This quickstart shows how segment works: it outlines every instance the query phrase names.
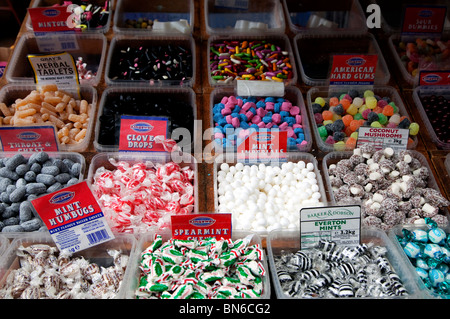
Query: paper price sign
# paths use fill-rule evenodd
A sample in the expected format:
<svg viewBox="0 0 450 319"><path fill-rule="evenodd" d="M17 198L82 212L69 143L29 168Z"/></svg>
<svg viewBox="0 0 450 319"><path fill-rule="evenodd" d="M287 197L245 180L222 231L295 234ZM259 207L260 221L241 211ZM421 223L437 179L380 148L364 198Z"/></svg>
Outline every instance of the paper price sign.
<svg viewBox="0 0 450 319"><path fill-rule="evenodd" d="M376 68L378 60L378 56L374 54L372 55L353 55L339 54L333 56L330 78L330 85L372 85L374 84Z"/></svg>
<svg viewBox="0 0 450 319"><path fill-rule="evenodd" d="M55 243L60 250L67 249L72 252L83 250L110 240L115 238L109 227L102 211L90 189L85 181L79 183L65 188L61 190L38 198L31 201L33 206L47 227Z"/></svg>
<svg viewBox="0 0 450 319"><path fill-rule="evenodd" d="M422 86L430 86L434 85L439 86L446 86L450 85L450 70L443 70L441 71L420 71L419 74L419 85Z"/></svg>
<svg viewBox="0 0 450 319"><path fill-rule="evenodd" d="M44 7L28 8L28 11L34 31L37 32L53 32L70 31L74 31L73 27L68 24L68 22L72 14L72 12L68 6L53 6L51 7Z"/></svg>
<svg viewBox="0 0 450 319"><path fill-rule="evenodd" d="M0 128L0 138L2 149L3 151L18 152L57 152L59 149L59 142L56 135L56 131L54 126L31 126L15 127L5 126Z"/></svg>
<svg viewBox="0 0 450 319"><path fill-rule="evenodd" d="M335 206L304 208L300 210L300 243L302 249L314 246L322 239L336 242L337 245L356 246L360 244L361 214L361 207L358 205L353 205L349 206Z"/></svg>
<svg viewBox="0 0 450 319"><path fill-rule="evenodd" d="M446 16L446 11L448 9L444 6L427 6L414 5L405 7L402 29L402 33L404 34L437 33L442 33L444 27Z"/></svg>
<svg viewBox="0 0 450 319"><path fill-rule="evenodd" d="M358 134L357 147L359 147L363 144L372 144L376 150L387 148L389 147L395 150L405 150L407 147L409 136L409 129L389 128L382 128L364 127L360 127Z"/></svg>
<svg viewBox="0 0 450 319"><path fill-rule="evenodd" d="M172 238L177 239L190 240L194 239L199 240L213 237L217 239L231 239L232 231L231 214L221 213L216 213L212 214L199 214L177 215L171 215L172 233Z"/></svg>
<svg viewBox="0 0 450 319"><path fill-rule="evenodd" d="M275 160L286 160L287 154L287 131L276 131L270 130L264 131L262 130L257 132L255 131L250 134L245 140L238 145L237 152L237 159L247 162L272 161Z"/></svg>
<svg viewBox="0 0 450 319"><path fill-rule="evenodd" d="M158 136L162 136L167 140L169 122L168 118L160 117L130 116L125 115L121 116L119 148L119 151L138 152L161 152L165 151L162 143L156 143L154 139Z"/></svg>

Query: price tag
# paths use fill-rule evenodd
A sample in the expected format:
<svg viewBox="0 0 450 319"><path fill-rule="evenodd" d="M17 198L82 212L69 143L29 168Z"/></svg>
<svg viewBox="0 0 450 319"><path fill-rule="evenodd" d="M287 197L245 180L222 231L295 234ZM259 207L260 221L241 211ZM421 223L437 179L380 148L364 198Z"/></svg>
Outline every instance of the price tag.
<svg viewBox="0 0 450 319"><path fill-rule="evenodd" d="M352 85L374 85L375 75L378 59L378 55L375 54L369 55L339 54L332 57L332 66L330 76L330 86L337 85Z"/></svg>
<svg viewBox="0 0 450 319"><path fill-rule="evenodd" d="M38 198L31 201L35 209L47 227L55 243L60 250L67 249L72 252L83 250L88 248L108 241L115 238L109 227L102 211L86 182L84 181L79 183L65 188L61 190Z"/></svg>
<svg viewBox="0 0 450 319"><path fill-rule="evenodd" d="M322 207L304 208L300 210L300 243L302 249L312 247L316 245L320 239L334 241L337 245L354 246L359 245L361 240L360 236L361 222L361 207L358 205L351 205L349 206L332 206Z"/></svg>
<svg viewBox="0 0 450 319"><path fill-rule="evenodd" d="M72 89L79 86L79 79L76 64L72 56L66 52L54 54L30 55L27 56L34 72L37 87L55 83L60 89Z"/></svg>
<svg viewBox="0 0 450 319"><path fill-rule="evenodd" d="M6 126L0 127L0 138L2 149L3 151L18 152L39 152L43 151L48 152L59 152L59 141L56 134L56 130L54 126L42 125L44 126L26 126L18 127Z"/></svg>
<svg viewBox="0 0 450 319"><path fill-rule="evenodd" d="M155 143L155 137L160 136L164 136L164 139L167 139L169 122L168 118L162 117L131 116L123 115L122 114L120 124L120 130L119 151L136 152L161 152L165 151L162 143Z"/></svg>
<svg viewBox="0 0 450 319"><path fill-rule="evenodd" d="M422 86L430 86L434 85L439 86L445 86L450 85L450 70L442 70L440 71L420 71L419 74L419 85Z"/></svg>
<svg viewBox="0 0 450 319"><path fill-rule="evenodd" d="M416 5L410 5L405 8L402 27L402 34L405 35L430 34L442 34L445 22L447 9L446 6L438 6Z"/></svg>
<svg viewBox="0 0 450 319"><path fill-rule="evenodd" d="M231 214L225 213L215 213L213 214L198 214L176 215L171 215L172 233L172 238L177 239L190 240L195 239L199 240L213 237L217 239L231 239L232 233L232 229Z"/></svg>
<svg viewBox="0 0 450 319"><path fill-rule="evenodd" d="M387 148L389 147L395 150L406 150L408 145L409 131L408 129L390 128L382 128L364 127L360 127L358 132L357 147L359 147L363 144L369 143L373 145L376 150Z"/></svg>
<svg viewBox="0 0 450 319"><path fill-rule="evenodd" d="M249 163L283 161L287 160L287 131L268 130L252 132L243 142L238 145L237 152L237 160Z"/></svg>
<svg viewBox="0 0 450 319"><path fill-rule="evenodd" d="M37 32L53 32L70 31L74 31L73 26L71 26L69 20L73 14L71 8L67 6L53 6L51 7L44 7L28 8L28 11L34 31Z"/></svg>

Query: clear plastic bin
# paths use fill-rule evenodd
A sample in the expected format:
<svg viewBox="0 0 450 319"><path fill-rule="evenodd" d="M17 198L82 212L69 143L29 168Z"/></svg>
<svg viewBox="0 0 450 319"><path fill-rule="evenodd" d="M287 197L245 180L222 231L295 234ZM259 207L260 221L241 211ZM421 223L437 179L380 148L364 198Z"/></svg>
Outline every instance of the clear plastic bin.
<svg viewBox="0 0 450 319"><path fill-rule="evenodd" d="M141 34L153 34L157 35L166 34L178 34L180 33L191 34L193 30L195 13L193 0L187 0L166 1L162 0L147 2L139 2L127 0L118 0L114 16L114 20L113 29L116 34L121 34L121 33L134 35ZM127 20L137 20L141 18L145 18L153 21L157 20L164 23L171 22L179 22L179 20L186 20L188 24L179 23L178 27L166 27L163 25L157 29L137 28L131 27L131 24L127 24Z"/></svg>
<svg viewBox="0 0 450 319"><path fill-rule="evenodd" d="M358 34L342 34L338 33L316 34L305 33L296 35L293 40L293 45L302 81L309 86L324 86L329 85L330 71L333 55L340 54L375 54L379 57L375 73L374 85L386 85L390 79L390 73L380 48L374 36L370 33Z"/></svg>
<svg viewBox="0 0 450 319"><path fill-rule="evenodd" d="M282 51L288 51L289 62L292 67L292 78L284 80L285 86L294 85L297 83L297 74L296 63L289 39L286 35L282 34L280 35L276 34L270 35L242 34L237 34L230 36L222 36L216 35L208 38L207 49L208 77L209 85L214 87L219 86L233 86L236 80L234 78L231 82L220 81L214 80L211 75L211 70L210 66L212 62L209 54L211 45L218 42L227 40L230 41L259 41L264 40L280 47Z"/></svg>
<svg viewBox="0 0 450 319"><path fill-rule="evenodd" d="M90 163L86 181L88 185L92 188L94 181L94 176L98 168L104 167L109 170L115 170L116 168L109 160L124 161L132 165L138 163L143 163L150 162L154 164L164 164L172 161L183 167L190 167L194 173L193 183L194 191L194 206L193 213L197 213L199 210L199 191L198 168L198 164L196 160L192 155L184 153L171 154L164 152L157 152L153 153L149 152L145 153L111 152L102 152L97 154L92 158Z"/></svg>
<svg viewBox="0 0 450 319"><path fill-rule="evenodd" d="M334 2L329 1L325 3L314 1L307 1L300 2L296 0L283 0L283 5L290 30L296 33L306 32L311 33L329 33L337 32L342 33L346 32L353 33L363 33L367 32L366 19L360 4L358 0L349 0Z"/></svg>
<svg viewBox="0 0 450 319"><path fill-rule="evenodd" d="M418 287L418 293L421 298L428 299L439 298L446 299L450 299L450 294L445 295L441 295L435 292L428 288L416 272L415 268L401 246L396 236L403 237L402 229L406 229L410 231L417 229L428 230L428 226L424 225L420 226L416 225L399 225L389 230L388 235L390 239L393 243L393 247L403 260L405 260L405 264L409 272L411 273L412 279ZM447 225L446 227L442 228L447 234L450 233L450 227Z"/></svg>
<svg viewBox="0 0 450 319"><path fill-rule="evenodd" d="M134 87L139 86L153 86L157 87L166 86L171 86L192 87L196 80L196 59L195 42L192 36L186 36L182 35L166 37L167 36L159 36L147 37L136 35L138 36L117 35L112 38L109 49L108 56L106 61L105 76L105 81L107 85L113 85L130 86ZM149 80L134 80L114 79L113 69L115 64L117 64L117 56L120 50L125 50L129 47L136 48L142 47L144 48L156 46L167 46L168 44L173 45L180 46L185 49L190 51L192 58L191 64L192 73L190 77L184 80Z"/></svg>
<svg viewBox="0 0 450 319"><path fill-rule="evenodd" d="M285 87L285 94L283 97L291 102L293 106L298 106L300 109L300 114L302 117L302 124L305 137L306 144L302 146L298 145L295 151L304 152L309 152L312 147L312 134L310 128L309 120L308 116L301 91L297 87L291 86L293 87ZM228 97L235 94L234 89L229 87L219 87L214 89L210 96L210 104L211 110L215 104L219 103L224 96ZM222 144L218 145L214 140L214 132L212 132L211 140L214 141L215 148L217 152L237 152L237 146L230 148L224 148ZM213 113L211 112L209 127L213 128L215 127L215 123L213 119ZM288 150L289 152L293 151Z"/></svg>
<svg viewBox="0 0 450 319"><path fill-rule="evenodd" d="M77 152L83 152L87 150L90 145L91 136L94 129L94 117L97 107L97 91L94 87L86 85L81 85L79 88L80 97L88 102L91 106L89 117L89 123L85 137L80 143L74 144L61 144L59 148L60 151ZM9 106L16 102L14 101L19 98L24 98L30 94L33 90L37 90L35 85L8 84L0 89L0 103L2 102Z"/></svg>
<svg viewBox="0 0 450 319"><path fill-rule="evenodd" d="M264 0L256 1L246 0L242 1L216 0L204 0L204 12L206 32L210 35L235 35L241 33L270 34L278 33L283 34L285 30L285 21L281 2L277 0Z"/></svg>
<svg viewBox="0 0 450 319"><path fill-rule="evenodd" d="M395 272L400 278L408 293L408 296L390 297L388 298L400 299L417 298L417 284L408 268L407 268L404 260L394 248L394 245L385 232L377 229L369 228L361 228L361 242L366 244L370 243L387 248L386 256L389 261L391 266ZM267 252L269 260L269 264L273 281L272 285L278 299L299 299L294 297L289 296L283 292L277 273L277 269L275 263L275 258L280 256L283 251L287 253L296 253L300 248L300 231L273 230L269 234L267 240Z"/></svg>
<svg viewBox="0 0 450 319"><path fill-rule="evenodd" d="M450 153L448 154L447 154L445 158L445 162L444 162L447 172L447 173L450 177Z"/></svg>
<svg viewBox="0 0 450 319"><path fill-rule="evenodd" d="M179 142L181 148L185 147L191 151L188 153L193 153L195 149L195 144L197 141L201 141L201 136L197 135L202 133L197 131L195 121L197 117L196 97L194 91L190 88L142 88L120 87L108 87L103 91L98 110L95 129L94 146L98 152L113 152L119 150L119 145L107 145L99 143L99 138L101 127L100 119L107 104L116 99L118 99L121 94L136 94L136 96L143 95L148 96L149 101L154 96L170 96L177 101L185 103L192 107L188 109L178 111L185 113L189 112L193 119L193 125L191 135L191 143L187 143L187 141L182 140ZM158 116L161 114L152 114L152 116ZM134 114L131 112L124 115L129 115ZM168 132L170 137L171 132Z"/></svg>
<svg viewBox="0 0 450 319"><path fill-rule="evenodd" d="M111 18L114 6L115 0L110 0L110 6L108 18L107 23L103 27L95 29L85 29L82 33L107 33L111 25ZM46 7L50 7L54 5L63 5L65 1L63 0L37 0L32 2L31 8ZM88 3L95 5L101 6L103 7L105 3L105 0L89 0ZM26 20L26 29L29 31L33 31L33 28L30 16Z"/></svg>
<svg viewBox="0 0 450 319"><path fill-rule="evenodd" d="M436 133L434 126L424 108L424 106L421 100L421 97L426 96L434 95L438 96L441 95L445 97L446 99L450 99L450 92L447 88L441 87L434 88L432 87L421 87L419 86L414 89L412 94L415 105L427 130L430 135L432 142L436 144L440 148L444 150L450 150L450 142L440 140ZM437 117L441 115L435 115Z"/></svg>
<svg viewBox="0 0 450 319"><path fill-rule="evenodd" d="M165 242L172 238L171 230L166 230L161 232L149 232L144 234L140 237L136 246L136 253L135 251L136 260L140 260L141 253L148 247L152 244L156 233L162 236L163 242ZM127 291L125 297L127 299L135 299L135 292L139 284L140 273L141 271L137 261L130 270L129 282L127 286ZM269 270L266 256L263 250L263 257L262 259L263 265L266 271L266 274L264 278L264 283L263 294L260 299L269 299L271 294L270 279L268 270ZM249 235L253 235L249 245L259 244L262 248L261 238L256 233L244 231L233 231L232 240L244 238Z"/></svg>
<svg viewBox="0 0 450 319"><path fill-rule="evenodd" d="M118 250L129 258L122 282L119 290L114 299L123 299L127 288L127 284L130 272L136 262L135 252L137 242L135 237L129 234L114 234L115 238L107 242L105 242L78 252L72 255L74 257L82 257L90 262L95 263L101 267L109 267L113 265L113 257L108 254L108 250ZM14 239L0 261L0 287L4 287L6 279L12 270L20 269L20 262L16 254L18 247L22 246L26 247L37 244L41 244L48 245L52 247L57 247L49 233L32 233Z"/></svg>
<svg viewBox="0 0 450 319"><path fill-rule="evenodd" d="M294 152L292 153L288 153L287 156L286 161L296 163L303 161L307 164L311 162L314 166L314 172L317 180L317 184L319 188L318 192L321 194L320 200L320 205L327 206L327 198L326 193L321 174L318 167L318 162L312 154L303 152ZM220 171L220 167L222 163L228 163L229 167L236 165L236 163L241 162L237 158L237 153L224 153L216 156L213 166L214 180L214 203L215 211L218 212L219 204L219 200L218 189L219 185L218 176L218 172ZM261 236L267 236L268 232L267 230L265 231L254 231ZM284 163L280 161L281 162L268 164L269 165L281 167L281 165ZM243 163L245 165L259 165L255 164ZM248 229L244 229L247 231L252 231L254 230ZM300 217L300 215L298 211L298 221ZM290 228L286 228L287 231ZM235 228L232 229L235 231Z"/></svg>
<svg viewBox="0 0 450 319"><path fill-rule="evenodd" d="M328 168L332 164L337 164L341 160L350 158L353 152L347 151L342 152L333 152L329 153L323 158L322 163L322 167L326 188L328 190L332 205L336 205L337 203L334 194L330 179ZM424 155L419 152L414 150L409 150L410 154L421 163L422 167L426 167L430 173L428 178L426 187L431 188L441 193L438 183L435 178L433 174L432 170L427 160ZM449 218L450 216L448 208L444 207L445 208L440 209L439 213Z"/></svg>
<svg viewBox="0 0 450 319"><path fill-rule="evenodd" d="M311 131L313 132L317 145L321 151L325 152L329 152L336 151L333 145L327 143L321 139L319 134L318 127L314 119L314 115L312 105L316 97L328 98L329 94L335 92L347 93L349 91L346 89L332 89L330 92L330 87L321 86L323 87L313 87L308 90L306 98L306 102L310 116L311 127ZM401 116L409 116L405 106L399 94L395 88L388 86L373 86L373 92L377 95L384 97L389 97L391 101L395 102ZM409 144L407 149L413 149L417 148L418 140L417 136L411 136L413 143ZM351 150L347 145L345 151L349 151ZM357 86L353 88L358 89ZM408 118L412 121L411 117Z"/></svg>
<svg viewBox="0 0 450 319"><path fill-rule="evenodd" d="M2 259L3 253L8 249L10 242L10 240L8 236L4 235L0 235L0 262Z"/></svg>
<svg viewBox="0 0 450 319"><path fill-rule="evenodd" d="M75 37L77 44L79 48L74 50L65 50L73 56L75 64L78 58L82 58L87 70L91 70L96 75L89 79L81 79L79 83L93 86L97 86L101 80L104 64L106 58L107 38L102 34L80 34ZM33 33L25 33L20 37L11 57L10 64L12 66L6 69L5 76L7 81L13 83L18 83L31 84L35 83L34 74L33 70L28 60L27 55L32 54L51 54L48 52L41 52L38 45L38 41Z"/></svg>

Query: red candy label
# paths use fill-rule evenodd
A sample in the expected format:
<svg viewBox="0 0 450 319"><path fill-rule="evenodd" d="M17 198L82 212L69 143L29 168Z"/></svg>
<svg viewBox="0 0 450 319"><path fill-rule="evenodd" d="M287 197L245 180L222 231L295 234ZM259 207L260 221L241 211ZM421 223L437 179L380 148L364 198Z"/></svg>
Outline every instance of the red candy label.
<svg viewBox="0 0 450 319"><path fill-rule="evenodd" d="M0 127L0 138L3 151L20 152L39 152L43 151L50 152L57 152L59 149L58 139L56 137L55 127L51 126L36 126L12 127L7 126L3 127Z"/></svg>
<svg viewBox="0 0 450 319"><path fill-rule="evenodd" d="M165 150L163 143L158 143L159 137L163 136L164 140L167 138L168 130L168 118L160 117L125 116L121 116L120 136L119 145L119 151L148 152L148 151L157 152L164 152Z"/></svg>
<svg viewBox="0 0 450 319"><path fill-rule="evenodd" d="M68 249L73 252L82 250L115 238L105 220L104 215L101 209L85 181L79 183L65 188L56 192L43 196L31 201L35 209L47 227L59 249Z"/></svg>
<svg viewBox="0 0 450 319"><path fill-rule="evenodd" d="M53 6L51 7L47 7L29 8L28 10L32 24L34 32L44 32L67 31L74 31L74 29L68 25L68 20L72 13L69 7L65 6Z"/></svg>
<svg viewBox="0 0 450 319"><path fill-rule="evenodd" d="M286 149L287 151L287 131L273 131L269 130L265 133L264 131L251 133L237 148L237 158L241 160L252 162L254 161L275 160L285 159L287 156Z"/></svg>
<svg viewBox="0 0 450 319"><path fill-rule="evenodd" d="M330 79L330 85L374 85L375 73L378 60L378 55L346 55L334 55L333 58Z"/></svg>
<svg viewBox="0 0 450 319"><path fill-rule="evenodd" d="M446 10L447 10L445 6L407 6L405 9L402 30L403 34L436 33L442 33L446 16Z"/></svg>
<svg viewBox="0 0 450 319"><path fill-rule="evenodd" d="M450 85L450 70L448 71L420 71L419 76L419 85L421 86L442 85Z"/></svg>
<svg viewBox="0 0 450 319"><path fill-rule="evenodd" d="M196 239L198 240L213 237L217 239L231 239L232 234L231 219L231 214L216 213L214 214L199 214L177 215L171 215L172 231L172 237L175 239L189 240Z"/></svg>

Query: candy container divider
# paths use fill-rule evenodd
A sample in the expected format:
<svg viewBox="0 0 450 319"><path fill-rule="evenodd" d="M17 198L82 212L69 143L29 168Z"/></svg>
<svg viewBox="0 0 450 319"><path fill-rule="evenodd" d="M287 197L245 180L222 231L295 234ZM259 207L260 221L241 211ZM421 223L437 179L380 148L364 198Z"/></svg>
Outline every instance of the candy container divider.
<svg viewBox="0 0 450 319"><path fill-rule="evenodd" d="M82 32L83 34L88 33L107 33L109 29L110 29L114 5L116 0L110 0L110 6L108 20L105 26L95 29L86 29ZM64 0L36 0L32 2L30 8L43 7L47 6L49 7L55 4L62 5L64 2ZM33 32L33 28L30 16L28 16L25 23L26 29L28 31ZM105 1L103 0L91 0L88 2L97 5L104 5Z"/></svg>
<svg viewBox="0 0 450 319"><path fill-rule="evenodd" d="M302 118L302 123L305 139L308 143L304 147L297 146L298 150L294 151L287 151L290 152L307 152L311 151L313 140L309 122L309 118L301 91L297 87L293 86L285 87L285 94L283 97L291 102L293 106L299 106ZM213 91L210 96L210 107L212 111L215 104L220 103L222 97L227 96L235 95L235 90L230 87L216 87ZM211 137L211 139L214 143L215 147L215 151L219 153L228 152L237 152L237 146L225 148L221 145L217 144L214 140L214 132ZM210 120L209 127L214 128L215 124L213 118L213 112L211 111L210 114Z"/></svg>
<svg viewBox="0 0 450 319"><path fill-rule="evenodd" d="M80 48L79 50L65 50L73 56L75 64L78 57L83 57L83 62L87 64L87 69L92 69L89 67L96 66L97 71L95 76L90 79L84 79L80 80L80 85L85 85L96 86L100 83L106 58L107 44L107 38L102 34L94 34L85 33L81 34L77 34L75 38ZM23 34L19 39L16 46L11 56L10 67L5 70L5 76L7 81L11 83L28 84L35 84L33 70L27 58L27 54L50 54L53 52L40 52L35 35L31 32ZM99 61L95 63L90 61Z"/></svg>
<svg viewBox="0 0 450 319"><path fill-rule="evenodd" d="M292 162L297 163L303 160L306 164L309 163L314 163L314 173L316 174L317 184L319 187L319 191L321 195L321 201L325 207L328 203L326 193L326 189L319 168L318 162L314 155L310 153L302 152L292 152L287 154L287 162ZM220 170L220 165L223 163L227 163L232 166L239 162L236 153L223 153L217 155L213 166L214 178L214 207L216 212L218 212L219 203L218 198L218 173ZM262 237L266 237L268 233L267 231L253 231L257 234ZM272 163L271 165L280 166L284 163L280 162L277 164ZM248 163L242 163L245 165L253 165ZM245 231L252 231L252 230L245 229ZM240 229L236 229L236 231L240 231ZM234 227L232 231L235 231Z"/></svg>
<svg viewBox="0 0 450 319"><path fill-rule="evenodd" d="M375 74L374 85L387 85L391 76L382 52L375 38L372 34L368 33L359 34L339 33L315 34L310 32L304 32L296 35L293 39L293 46L301 80L308 86L328 86L330 78L329 75L329 69L326 78L311 78L306 73L303 64L305 60L302 61L301 54L302 52L311 53L308 49L299 48L299 43L303 41L317 41L321 40L321 43L331 40L337 43L343 40L353 43L359 43L359 47L363 46L367 42L368 47L366 52L362 52L357 54L378 54L378 61ZM335 54L355 54L355 52L341 50L334 52L330 50L328 53L327 61L331 69L331 56ZM321 59L321 57L314 53L312 59L316 61ZM315 45L313 44L307 44L306 46Z"/></svg>
<svg viewBox="0 0 450 319"><path fill-rule="evenodd" d="M421 96L427 96L435 94L436 95L443 95L446 99L450 99L450 91L443 87L435 88L419 86L414 89L412 94L413 100L417 109L426 128L433 142L440 148L444 150L450 150L450 143L446 143L442 141L438 138L430 121L421 101Z"/></svg>
<svg viewBox="0 0 450 319"><path fill-rule="evenodd" d="M206 54L207 58L208 80L209 85L214 88L218 86L222 87L227 86L234 86L236 80L234 79L228 83L221 83L212 79L210 65L211 63L209 51L210 51L211 44L222 40L223 41L227 40L230 41L244 41L265 40L273 43L280 46L282 49L282 51L288 51L289 60L292 67L292 71L293 77L291 79L284 81L285 86L296 85L298 77L295 57L293 53L289 38L284 34L273 34L261 35L249 33L241 33L233 35L214 35L209 37L207 43L207 50L208 50Z"/></svg>
<svg viewBox="0 0 450 319"><path fill-rule="evenodd" d="M322 169L324 176L326 187L329 193L332 205L337 205L332 188L328 168L332 164L336 164L341 160L350 158L353 153L352 151L347 151L343 152L332 152L325 155L322 161ZM413 150L409 150L409 151L413 158L419 160L422 166L427 168L429 172L429 176L427 182L427 187L434 189L440 192L440 189L436 180L433 174L433 172L427 160L424 155L417 151ZM447 207L441 209L444 215L450 218L449 211Z"/></svg>
<svg viewBox="0 0 450 319"><path fill-rule="evenodd" d="M132 13L140 13L144 14L149 12L144 10L148 10L150 2L141 2L122 0L117 0L117 5L115 9L113 21L113 29L115 34L128 34L132 35L144 33L149 35L156 34L154 35L173 34L180 34L180 32L176 30L151 30L135 28L127 28L125 25L125 16L128 11L135 9ZM167 11L157 12L157 14L166 13L185 13L189 15L188 21L190 33L193 31L195 14L194 13L194 0L181 0L179 1L171 1L168 5L176 8L176 11ZM150 14L147 18L154 20ZM159 1L161 2L167 5L167 1ZM157 4L152 4L151 7L155 6ZM187 11L183 11L184 8ZM132 7L132 9L128 8Z"/></svg>
<svg viewBox="0 0 450 319"><path fill-rule="evenodd" d="M100 118L103 113L103 110L108 100L108 96L122 93L129 94L137 93L139 94L144 93L150 95L164 95L166 94L172 96L179 95L187 104L191 105L194 120L197 120L197 110L195 92L190 88L185 88L167 87L163 88L145 87L115 86L113 87L107 87L102 93L96 119L93 144L96 150L100 152L114 152L119 151L119 145L105 145L98 142L100 131ZM193 126L192 141L190 145L191 153L195 150L196 143L201 139L200 132L198 132L195 124ZM179 110L182 111L190 111L188 110ZM154 114L154 116L158 116L158 114ZM168 132L169 135L172 132Z"/></svg>
<svg viewBox="0 0 450 319"><path fill-rule="evenodd" d="M406 267L405 263L394 247L393 243L384 231L374 228L361 228L361 243L371 243L387 248L386 255L392 267L402 281L410 296L384 297L385 298L405 299L416 297L418 288L410 272ZM267 251L270 270L273 280L272 284L278 299L300 299L284 294L277 273L277 269L275 263L275 257L280 255L283 251L289 253L296 253L300 248L300 231L286 230L277 229L269 232L267 239ZM359 299L359 297L353 299Z"/></svg>
<svg viewBox="0 0 450 319"><path fill-rule="evenodd" d="M106 252L110 249L119 250L129 257L128 263L119 290L114 299L123 299L127 285L131 266L136 259L135 254L137 240L133 235L127 234L114 234L115 238L109 241L93 246L81 251L74 253L73 256L79 256L96 263L100 266L107 267L113 264L113 257ZM57 246L48 232L34 232L13 239L8 248L2 255L0 262L0 287L3 288L8 276L12 270L20 269L20 263L19 259L16 255L17 248L22 246L27 247L36 244L43 244L55 247Z"/></svg>
<svg viewBox="0 0 450 319"><path fill-rule="evenodd" d="M418 287L418 293L420 294L420 298L428 299L441 298L446 299L450 299L450 294L445 296L440 295L427 288L424 283L418 275L413 265L406 254L398 241L397 236L403 237L402 230L404 228L410 231L417 229L429 230L428 226L424 225L397 225L389 230L388 235L390 239L394 244L394 248L404 261L406 266L411 274L413 280ZM444 230L447 234L450 233L450 226L439 227Z"/></svg>
<svg viewBox="0 0 450 319"><path fill-rule="evenodd" d="M123 34L123 35L114 35L110 43L108 55L106 60L106 64L104 77L107 86L114 86L118 85L122 86L139 87L164 87L168 86L187 87L192 87L196 81L197 66L196 57L196 48L194 38L190 35L182 35L166 36L162 35L158 36L143 36L139 35L131 36ZM110 76L111 70L114 66L114 58L118 50L131 46L140 46L144 47L156 45L167 45L168 43L178 45L182 45L190 50L192 57L192 78L181 83L181 80L156 80L152 85L151 81L141 80L115 80Z"/></svg>
<svg viewBox="0 0 450 319"><path fill-rule="evenodd" d="M331 10L327 8L321 9L331 3L321 4L316 2L310 1L309 6L312 6L312 10L301 11L301 13L314 12L323 12L346 11L348 15L348 26L343 28L330 28L324 27L314 28L302 27L298 26L292 22L291 15L297 13L296 11L289 11L288 2L299 2L296 0L292 1L286 0L282 0L284 10L288 26L292 32L296 34L305 32L312 33L328 33L339 32L340 34L345 33L353 33L358 34L367 32L366 19L360 3L356 0L351 0L339 2L338 6L341 8L344 6L345 10Z"/></svg>
<svg viewBox="0 0 450 319"><path fill-rule="evenodd" d="M444 165L445 165L447 172L447 173L450 177L450 153L448 153L445 157Z"/></svg>
<svg viewBox="0 0 450 319"><path fill-rule="evenodd" d="M141 257L141 253L154 241L155 235L160 234L164 243L165 242L172 238L172 230L167 228L160 231L152 231L142 234L137 241L135 252L135 262L130 270L126 293L125 294L125 299L135 299L135 291L139 284L140 273L139 264ZM236 230L232 230L232 240L241 239L252 234L252 238L249 244L251 245L258 244L262 248L262 244L261 237L256 233L248 231ZM269 299L271 293L269 269L266 252L263 249L263 258L262 262L266 272L266 276L264 279L264 290L261 299Z"/></svg>
<svg viewBox="0 0 450 319"><path fill-rule="evenodd" d="M330 144L328 144L320 138L318 131L318 127L315 121L313 112L312 105L316 97L328 97L330 87L322 86L310 88L307 92L306 101L307 106L310 117L311 127L311 131L313 132L317 145L321 151L326 152L326 153L335 151L334 146ZM376 95L383 96L387 96L395 103L399 110L399 114L402 116L408 116L412 122L412 117L408 113L402 99L396 89L392 87L388 86L374 86L373 91ZM411 136L413 143L408 149L413 149L417 148L418 140L417 136ZM346 92L346 90L333 89L332 92ZM353 150L346 146L345 145L345 150L348 151Z"/></svg>
<svg viewBox="0 0 450 319"><path fill-rule="evenodd" d="M101 167L111 170L115 169L115 166L110 163L109 159L114 159L120 161L124 161L131 164L140 163L149 161L155 164L164 164L171 161L171 154L164 152L103 152L95 154L90 163L86 181L91 189L93 185L96 170ZM194 188L194 213L199 212L199 197L198 164L196 159L191 154L183 153L179 155L182 156L183 162L178 164L182 167L190 166L194 173L194 180L193 184Z"/></svg>
<svg viewBox="0 0 450 319"><path fill-rule="evenodd" d="M10 242L10 238L7 234L3 233L5 234L0 234L0 262L1 262L3 254L4 253L5 253L9 246ZM1 278L1 273L0 276Z"/></svg>
<svg viewBox="0 0 450 319"><path fill-rule="evenodd" d="M251 8L245 9L237 9L222 7L218 8L217 11L237 15L236 21L241 20L245 20L255 22L252 20L240 19L240 14L246 13L249 14L262 14L270 16L270 23L268 23L268 28L263 30L259 29L249 30L247 29L242 31L233 25L220 28L218 27L213 27L210 22L211 18L210 16L215 0L198 0L200 1L204 1L204 12L205 28L206 32L209 36L214 35L234 35L243 33L264 34L282 34L285 32L286 26L285 18L283 12L283 8L281 2L277 0L248 1L248 5ZM261 17L255 17L260 22Z"/></svg>
<svg viewBox="0 0 450 319"><path fill-rule="evenodd" d="M94 87L87 85L79 85L79 91L81 98L86 100L91 106L89 113L89 123L87 129L86 135L81 143L74 144L60 145L59 150L69 152L85 152L90 144L91 135L94 128L94 117L97 107L97 97L98 99L97 91ZM27 84L7 84L0 89L0 103L2 102L10 106L18 98L24 99L31 91L36 90L36 85ZM73 94L74 92L67 90L63 90Z"/></svg>

